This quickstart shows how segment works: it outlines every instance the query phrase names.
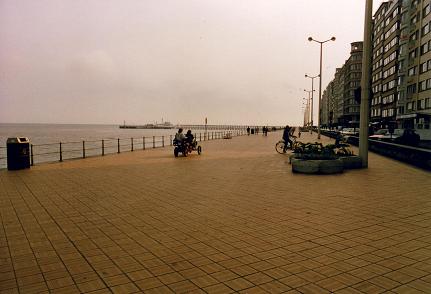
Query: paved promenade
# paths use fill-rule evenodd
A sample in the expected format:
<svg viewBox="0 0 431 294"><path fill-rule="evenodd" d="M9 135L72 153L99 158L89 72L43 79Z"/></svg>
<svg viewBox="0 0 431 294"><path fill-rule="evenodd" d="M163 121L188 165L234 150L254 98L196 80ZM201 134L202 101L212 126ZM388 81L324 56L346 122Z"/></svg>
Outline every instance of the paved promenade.
<svg viewBox="0 0 431 294"><path fill-rule="evenodd" d="M369 169L347 171L342 174L321 176L293 174L286 156L275 153L274 146L282 133L270 133L268 137L257 135L202 143L203 154L174 158L171 147L35 166L30 170L12 172L0 171L0 293L321 293L431 293L431 173L370 153ZM315 141L308 133L300 138L305 141Z"/></svg>

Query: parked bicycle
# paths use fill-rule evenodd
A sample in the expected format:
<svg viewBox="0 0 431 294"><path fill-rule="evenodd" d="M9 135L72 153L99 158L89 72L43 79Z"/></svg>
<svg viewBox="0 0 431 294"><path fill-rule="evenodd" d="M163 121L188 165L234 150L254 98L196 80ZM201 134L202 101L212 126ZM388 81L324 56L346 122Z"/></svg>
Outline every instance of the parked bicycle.
<svg viewBox="0 0 431 294"><path fill-rule="evenodd" d="M285 140L281 140L276 143L275 148L278 153L282 154L286 153L287 149L289 149L293 150L296 145L297 145L297 140L296 142L297 137L293 135L289 136L290 142L286 144Z"/></svg>

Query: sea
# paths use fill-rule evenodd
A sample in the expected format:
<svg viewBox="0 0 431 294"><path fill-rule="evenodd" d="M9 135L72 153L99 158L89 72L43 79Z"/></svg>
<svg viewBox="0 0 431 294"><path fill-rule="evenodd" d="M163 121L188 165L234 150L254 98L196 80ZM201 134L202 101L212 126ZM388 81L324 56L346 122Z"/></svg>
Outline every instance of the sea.
<svg viewBox="0 0 431 294"><path fill-rule="evenodd" d="M34 163L52 162L60 160L60 141L61 143L61 159L64 160L68 159L102 155L102 143L104 154L117 153L120 148L120 152L140 149L147 148L166 146L170 144L170 136L174 136L178 129L120 129L119 125L71 124L6 124L2 123L0 126L0 168L6 168L7 164L6 153L7 155L6 143L8 138L23 137L28 138L33 147L33 159ZM191 130L195 134L203 134L205 130Z"/></svg>

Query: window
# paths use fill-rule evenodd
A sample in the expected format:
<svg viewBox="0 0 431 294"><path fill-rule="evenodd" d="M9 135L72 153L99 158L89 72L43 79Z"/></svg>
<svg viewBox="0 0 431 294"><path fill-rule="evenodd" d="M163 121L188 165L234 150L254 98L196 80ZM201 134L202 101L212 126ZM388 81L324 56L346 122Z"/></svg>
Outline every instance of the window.
<svg viewBox="0 0 431 294"><path fill-rule="evenodd" d="M390 95L385 97L383 97L382 102L382 104L388 104L394 102L395 98L395 95L393 94Z"/></svg>
<svg viewBox="0 0 431 294"><path fill-rule="evenodd" d="M422 55L428 52L429 51L428 44L429 43L424 43L426 44L421 45L421 55Z"/></svg>
<svg viewBox="0 0 431 294"><path fill-rule="evenodd" d="M395 74L396 70L396 66L393 66L391 67L385 71L383 73L383 78L385 79L389 76Z"/></svg>
<svg viewBox="0 0 431 294"><path fill-rule="evenodd" d="M431 98L426 98L425 101L425 107L426 109L431 108Z"/></svg>
<svg viewBox="0 0 431 294"><path fill-rule="evenodd" d="M423 17L427 16L430 12L430 4L427 4L423 10Z"/></svg>
<svg viewBox="0 0 431 294"><path fill-rule="evenodd" d="M412 76L416 74L416 66L413 67L408 70L408 76Z"/></svg>
<svg viewBox="0 0 431 294"><path fill-rule="evenodd" d="M419 91L425 91L426 89L426 81L423 81L419 82Z"/></svg>
<svg viewBox="0 0 431 294"><path fill-rule="evenodd" d="M410 50L409 56L412 60L413 59L417 57L417 48L415 49L411 51Z"/></svg>
<svg viewBox="0 0 431 294"><path fill-rule="evenodd" d="M386 46L385 44L384 51L385 52L387 52L388 51L396 45L398 44L398 37L394 37Z"/></svg>
<svg viewBox="0 0 431 294"><path fill-rule="evenodd" d="M390 29L385 33L384 38L386 39L394 32L399 28L399 22L395 22L397 23L394 23Z"/></svg>
<svg viewBox="0 0 431 294"><path fill-rule="evenodd" d="M410 41L414 41L418 39L419 37L419 31L415 31L414 33L410 35L409 40Z"/></svg>
<svg viewBox="0 0 431 294"><path fill-rule="evenodd" d="M416 93L416 84L411 85L407 86L407 93L409 94Z"/></svg>
<svg viewBox="0 0 431 294"><path fill-rule="evenodd" d="M396 59L397 53L395 50L393 53L392 53L387 57L383 60L383 65L387 65L388 64L392 61Z"/></svg>
<svg viewBox="0 0 431 294"><path fill-rule="evenodd" d="M425 24L422 28L422 36L424 36L429 33L430 29L430 27L431 23L429 23Z"/></svg>
<svg viewBox="0 0 431 294"><path fill-rule="evenodd" d="M408 102L407 105L407 110L413 110L413 103L412 102Z"/></svg>
<svg viewBox="0 0 431 294"><path fill-rule="evenodd" d="M426 72L428 69L428 62L425 62L421 64L420 67L420 72L421 74Z"/></svg>
<svg viewBox="0 0 431 294"><path fill-rule="evenodd" d="M422 55L428 52L430 48L430 41L429 41L425 43L421 46L421 55Z"/></svg>

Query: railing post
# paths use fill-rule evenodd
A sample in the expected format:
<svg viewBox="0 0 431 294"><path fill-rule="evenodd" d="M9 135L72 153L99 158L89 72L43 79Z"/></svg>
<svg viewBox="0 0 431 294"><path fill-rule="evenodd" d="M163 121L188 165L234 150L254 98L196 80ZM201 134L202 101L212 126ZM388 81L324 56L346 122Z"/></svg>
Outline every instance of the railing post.
<svg viewBox="0 0 431 294"><path fill-rule="evenodd" d="M214 132L212 132L212 140L214 140Z"/></svg>
<svg viewBox="0 0 431 294"><path fill-rule="evenodd" d="M102 139L102 156L104 156L104 139Z"/></svg>
<svg viewBox="0 0 431 294"><path fill-rule="evenodd" d="M120 153L120 140L118 137L117 142L117 153Z"/></svg>
<svg viewBox="0 0 431 294"><path fill-rule="evenodd" d="M34 164L33 151L33 144L30 144L30 150L31 154L30 152L31 160L31 166L35 165Z"/></svg>
<svg viewBox="0 0 431 294"><path fill-rule="evenodd" d="M145 137L143 137L143 150L145 150Z"/></svg>
<svg viewBox="0 0 431 294"><path fill-rule="evenodd" d="M170 135L170 146L172 146L172 141L173 143L172 136L172 135Z"/></svg>
<svg viewBox="0 0 431 294"><path fill-rule="evenodd" d="M153 142L152 140L153 146L154 149L155 147L155 136L153 136Z"/></svg>
<svg viewBox="0 0 431 294"><path fill-rule="evenodd" d="M133 140L133 136L131 139L131 151L134 151Z"/></svg>
<svg viewBox="0 0 431 294"><path fill-rule="evenodd" d="M59 161L62 162L63 161L62 154L62 144L60 141L59 146L59 154L60 156Z"/></svg>
<svg viewBox="0 0 431 294"><path fill-rule="evenodd" d="M83 149L83 153L81 154L83 154L83 158L87 157L86 156L85 151L85 141L82 142Z"/></svg>
<svg viewBox="0 0 431 294"><path fill-rule="evenodd" d="M162 136L162 147L164 147L164 136Z"/></svg>
<svg viewBox="0 0 431 294"><path fill-rule="evenodd" d="M199 141L203 141L201 139L201 133L199 133Z"/></svg>

